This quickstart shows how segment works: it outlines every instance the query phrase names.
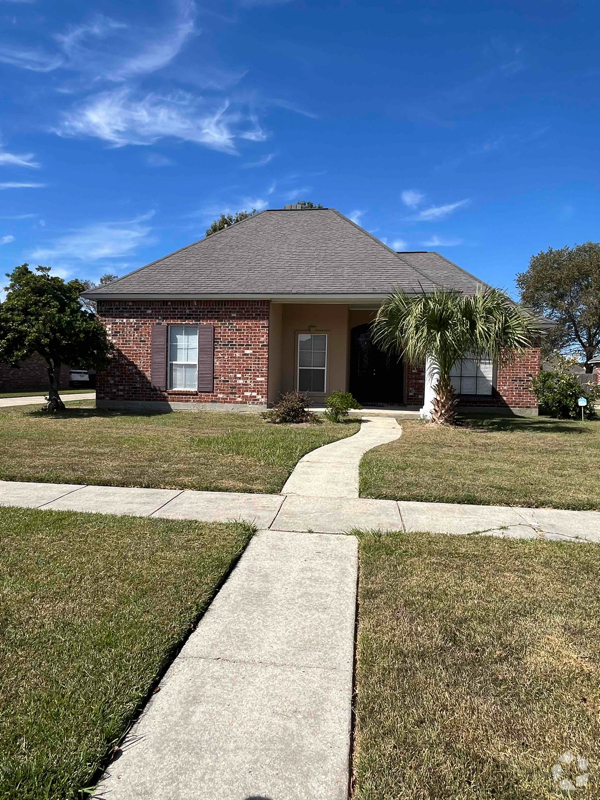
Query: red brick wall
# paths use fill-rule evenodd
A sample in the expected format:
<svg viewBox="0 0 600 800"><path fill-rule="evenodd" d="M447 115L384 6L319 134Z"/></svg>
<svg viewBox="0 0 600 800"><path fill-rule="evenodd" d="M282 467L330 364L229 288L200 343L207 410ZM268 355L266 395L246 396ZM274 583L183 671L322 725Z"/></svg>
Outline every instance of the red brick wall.
<svg viewBox="0 0 600 800"><path fill-rule="evenodd" d="M600 385L600 366L596 366L593 371L593 375L596 383Z"/></svg>
<svg viewBox="0 0 600 800"><path fill-rule="evenodd" d="M497 380L495 388L491 396L463 396L459 405L473 407L492 407L497 408L501 406L518 409L537 408L537 401L530 389L531 379L539 374L541 366L541 352L539 348L530 348L521 355L516 357L512 363L499 364L497 374ZM422 405L424 398L424 366L416 367L408 366L407 371L407 404L412 405Z"/></svg>
<svg viewBox="0 0 600 800"><path fill-rule="evenodd" d="M16 368L4 363L0 363L0 392L32 391L39 390L48 391L48 377L46 361L36 353L32 357L23 362ZM59 388L69 388L69 366L63 365L61 369Z"/></svg>
<svg viewBox="0 0 600 800"><path fill-rule="evenodd" d="M116 348L115 356L107 369L97 376L97 399L104 400L237 403L262 404L267 403L269 301L255 300L201 301L176 300L152 301L123 301L98 301L98 314ZM151 326L158 323L171 324L213 324L215 328L214 392L210 393L191 391L160 391L151 385Z"/></svg>

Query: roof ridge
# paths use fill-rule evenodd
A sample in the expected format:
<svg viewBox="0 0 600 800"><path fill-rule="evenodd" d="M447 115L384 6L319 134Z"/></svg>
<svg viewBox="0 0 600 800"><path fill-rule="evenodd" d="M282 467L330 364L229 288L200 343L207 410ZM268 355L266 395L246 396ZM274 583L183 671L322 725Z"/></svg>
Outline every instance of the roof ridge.
<svg viewBox="0 0 600 800"><path fill-rule="evenodd" d="M329 210L335 213L343 220L353 226L362 233L381 246L400 261L429 282L435 285L442 286L438 282L400 257L398 253L368 231L334 208L330 208Z"/></svg>

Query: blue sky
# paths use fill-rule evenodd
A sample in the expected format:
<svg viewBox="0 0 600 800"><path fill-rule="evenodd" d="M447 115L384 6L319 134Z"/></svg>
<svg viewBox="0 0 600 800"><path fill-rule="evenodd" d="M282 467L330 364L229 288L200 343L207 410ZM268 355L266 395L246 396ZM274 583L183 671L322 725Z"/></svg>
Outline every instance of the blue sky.
<svg viewBox="0 0 600 800"><path fill-rule="evenodd" d="M304 198L340 210L398 250L436 249L492 284L512 290L515 273L526 268L531 255L543 249L598 239L598 86L600 67L597 43L600 9L596 3L546 0L425 2L349 0L225 0L207 3L178 0L80 3L57 0L0 0L0 265L3 274L24 261L51 266L59 275L96 279L107 270L121 275L202 237L208 224L224 210L275 208Z"/></svg>

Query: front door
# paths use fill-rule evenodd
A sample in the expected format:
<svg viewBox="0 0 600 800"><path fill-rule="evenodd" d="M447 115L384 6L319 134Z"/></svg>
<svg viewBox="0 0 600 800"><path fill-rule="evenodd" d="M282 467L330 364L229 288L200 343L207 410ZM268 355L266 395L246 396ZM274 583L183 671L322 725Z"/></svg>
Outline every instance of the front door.
<svg viewBox="0 0 600 800"><path fill-rule="evenodd" d="M371 324L365 324L352 328L351 332L350 385L350 390L354 397L364 406L375 405L403 405L403 365L401 359L394 355L389 355L380 350L371 340Z"/></svg>

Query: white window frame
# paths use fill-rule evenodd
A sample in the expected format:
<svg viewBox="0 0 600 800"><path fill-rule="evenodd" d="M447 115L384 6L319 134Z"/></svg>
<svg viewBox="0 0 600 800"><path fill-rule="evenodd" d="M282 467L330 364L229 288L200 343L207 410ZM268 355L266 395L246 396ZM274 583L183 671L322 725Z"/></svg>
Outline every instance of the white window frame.
<svg viewBox="0 0 600 800"><path fill-rule="evenodd" d="M466 357L453 365L451 372L451 381L454 386L454 381L458 379L460 388L462 391L462 383L465 378L475 378L475 392L469 392L457 391L455 387L455 392L458 396L475 397L491 397L496 387L497 377L496 362L490 358L474 358L468 354ZM489 379L489 391L483 392L478 392L478 381L484 379L477 374L477 368L482 361L491 364L491 376ZM474 361L476 365L476 370L475 375L463 375L463 365L465 361ZM452 374L458 364L460 367L460 375L454 375Z"/></svg>
<svg viewBox="0 0 600 800"><path fill-rule="evenodd" d="M169 391L189 392L198 391L198 371L199 367L198 338L198 326L189 324L182 323L180 324L173 324L169 325L168 345L167 354L167 376L168 380L167 385ZM172 331L177 328L192 329L196 331L196 361L173 361L171 358ZM181 388L173 387L173 372L171 368L173 364L188 366L192 365L196 365L196 384L193 389L187 388Z"/></svg>
<svg viewBox="0 0 600 800"><path fill-rule="evenodd" d="M299 381L301 369L321 369L324 373L324 388L322 392L307 392L307 394L316 394L321 395L327 393L328 352L328 335L326 332L316 331L299 331L297 335L296 358L297 362L296 375L296 387L299 392L300 381ZM300 336L325 336L325 367L300 367Z"/></svg>

